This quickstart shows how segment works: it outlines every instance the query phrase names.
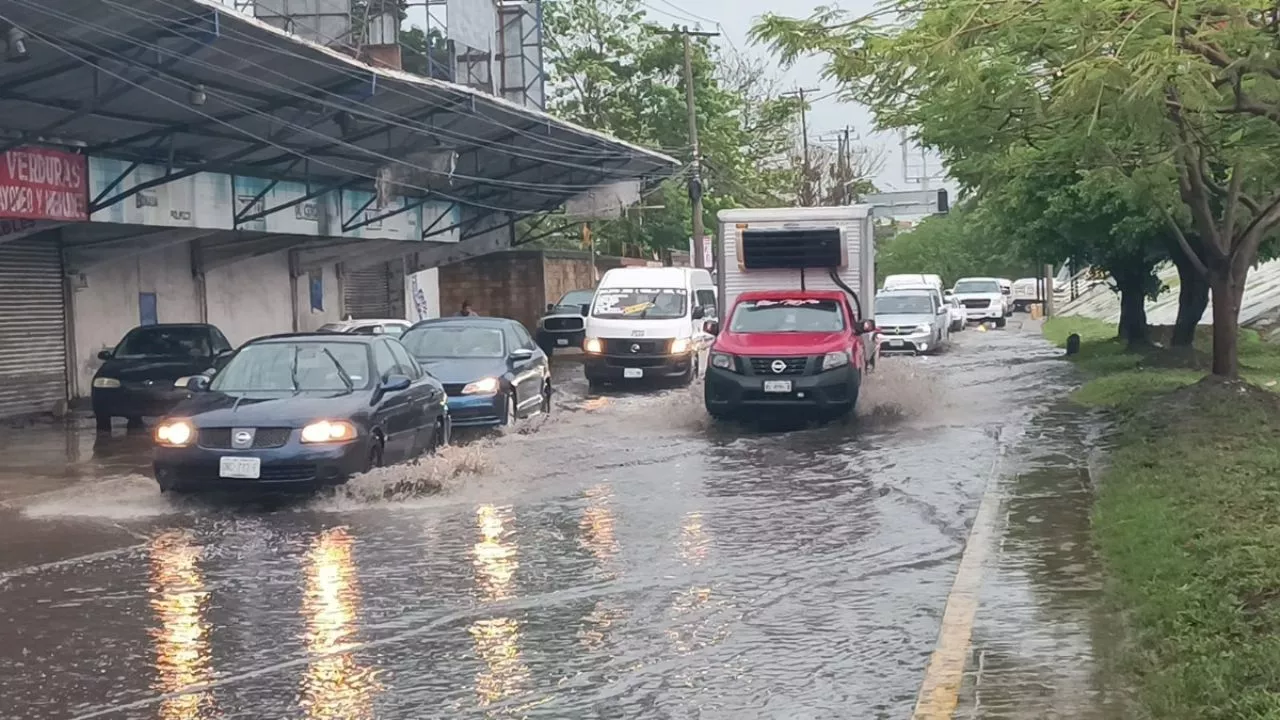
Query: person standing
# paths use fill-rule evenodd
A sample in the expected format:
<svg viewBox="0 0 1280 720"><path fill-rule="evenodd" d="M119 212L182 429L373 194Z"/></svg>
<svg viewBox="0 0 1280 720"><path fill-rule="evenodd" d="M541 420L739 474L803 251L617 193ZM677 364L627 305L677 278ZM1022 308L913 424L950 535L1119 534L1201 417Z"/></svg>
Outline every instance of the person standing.
<svg viewBox="0 0 1280 720"><path fill-rule="evenodd" d="M461 311L456 315L459 317L475 317L479 314L473 310L469 301L464 301L461 307Z"/></svg>

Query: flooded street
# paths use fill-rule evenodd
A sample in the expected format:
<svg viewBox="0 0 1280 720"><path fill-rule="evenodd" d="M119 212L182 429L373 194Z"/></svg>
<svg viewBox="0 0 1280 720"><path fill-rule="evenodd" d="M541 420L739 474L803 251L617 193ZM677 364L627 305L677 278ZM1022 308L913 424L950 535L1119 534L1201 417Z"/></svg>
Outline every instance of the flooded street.
<svg viewBox="0 0 1280 720"><path fill-rule="evenodd" d="M419 466L381 470L334 497L270 509L163 499L147 474L146 437L95 441L92 431L41 428L7 431L0 494L0 661L6 669L0 700L6 717L37 718L580 718L902 718L911 716L974 515L993 475L1026 473L1027 494L1060 492L1041 470L1079 461L1096 432L1059 402L1074 377L1055 349L1014 322L1007 331L963 332L943 357L886 359L866 383L858 422L784 432L710 424L698 388L590 397L575 358L557 358L557 408L523 430L456 446ZM998 561L999 598L1054 592L1058 563L1088 569L1073 545L1041 540L1062 558ZM1087 518L1054 521L1015 504L1010 521L1032 535L1060 522L1087 526ZM442 493L409 497L383 491L425 478L444 484ZM1085 691L1057 676L1045 683ZM1059 651L1074 641L1058 637L1048 643Z"/></svg>

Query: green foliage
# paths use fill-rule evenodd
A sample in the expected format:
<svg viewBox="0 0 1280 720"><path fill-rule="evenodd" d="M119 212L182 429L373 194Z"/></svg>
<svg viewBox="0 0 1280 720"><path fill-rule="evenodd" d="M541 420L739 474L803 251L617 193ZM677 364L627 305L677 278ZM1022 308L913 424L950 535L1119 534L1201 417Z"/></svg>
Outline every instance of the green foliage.
<svg viewBox="0 0 1280 720"><path fill-rule="evenodd" d="M686 109L683 40L649 21L639 0L548 0L543 4L544 42L550 111L568 120L668 154L689 163L692 159ZM708 38L694 38L693 72L703 167L705 226L713 232L717 210L746 205L789 205L779 190L797 186L796 171L787 158L799 105L795 99L782 98L763 61L746 59L718 50ZM647 195L642 205L663 205L661 209L634 210L621 220L595 224L598 243L605 247L636 246L647 253L687 248L691 225L691 205L686 192L687 175L680 174ZM577 233L560 242L575 244Z"/></svg>
<svg viewBox="0 0 1280 720"><path fill-rule="evenodd" d="M912 230L899 232L890 239L880 241L877 248L877 277L881 281L886 275L923 272L940 274L949 286L959 278L969 276L988 276L1018 278L1035 274L1032 263L1020 260L1015 256L1012 236L987 231L977 211L963 204L947 215L929 217Z"/></svg>

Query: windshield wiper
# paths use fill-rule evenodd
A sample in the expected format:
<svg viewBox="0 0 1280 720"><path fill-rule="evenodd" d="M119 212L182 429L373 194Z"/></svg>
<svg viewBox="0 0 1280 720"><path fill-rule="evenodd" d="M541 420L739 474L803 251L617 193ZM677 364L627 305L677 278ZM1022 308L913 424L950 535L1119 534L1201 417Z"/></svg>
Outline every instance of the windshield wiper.
<svg viewBox="0 0 1280 720"><path fill-rule="evenodd" d="M662 293L658 293L653 296L647 303L648 307L643 310L640 315L640 319L646 319L648 314L649 310L656 306L656 302L659 297Z"/></svg>
<svg viewBox="0 0 1280 720"><path fill-rule="evenodd" d="M293 391L296 393L300 391L298 375L298 366L299 348L295 345L293 361L291 367L291 383L293 387Z"/></svg>
<svg viewBox="0 0 1280 720"><path fill-rule="evenodd" d="M354 391L354 383L341 364L328 348L322 348L322 351L333 363L338 372L340 378L343 382L348 392Z"/></svg>

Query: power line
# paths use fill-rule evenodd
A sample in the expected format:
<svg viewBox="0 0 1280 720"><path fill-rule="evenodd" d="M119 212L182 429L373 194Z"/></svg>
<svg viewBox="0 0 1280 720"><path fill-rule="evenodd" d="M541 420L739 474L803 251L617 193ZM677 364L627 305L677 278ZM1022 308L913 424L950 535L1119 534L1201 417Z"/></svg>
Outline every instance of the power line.
<svg viewBox="0 0 1280 720"><path fill-rule="evenodd" d="M805 94L819 92L819 88L799 88L793 91L782 93L782 97L795 96L799 98L803 158L802 205L810 206L814 204L812 181L812 170L810 160L810 146L807 128L807 115L808 105Z"/></svg>

